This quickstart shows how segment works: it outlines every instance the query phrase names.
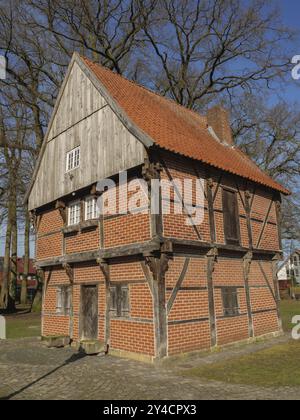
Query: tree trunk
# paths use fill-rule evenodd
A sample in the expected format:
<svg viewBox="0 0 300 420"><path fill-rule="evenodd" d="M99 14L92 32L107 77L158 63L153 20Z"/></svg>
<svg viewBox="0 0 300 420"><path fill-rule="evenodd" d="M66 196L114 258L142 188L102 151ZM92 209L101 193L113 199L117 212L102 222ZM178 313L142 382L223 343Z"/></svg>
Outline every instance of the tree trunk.
<svg viewBox="0 0 300 420"><path fill-rule="evenodd" d="M18 275L17 268L17 204L16 189L16 185L14 181L11 186L12 192L11 191L12 199L11 226L11 256L10 273L10 277L8 295L7 312L14 312L16 309L15 305L16 297L17 279Z"/></svg>
<svg viewBox="0 0 300 420"><path fill-rule="evenodd" d="M23 263L24 267L23 272L23 276L21 286L21 293L20 302L23 306L27 304L27 292L29 268L29 260L30 256L29 253L30 253L29 249L30 229L30 221L28 209L26 207L25 212L25 220L24 241L24 259Z"/></svg>
<svg viewBox="0 0 300 420"><path fill-rule="evenodd" d="M38 270L37 275L37 280L38 282L36 291L34 299L32 304L31 311L32 312L41 312L42 306L43 289L44 279L43 271L42 270Z"/></svg>
<svg viewBox="0 0 300 420"><path fill-rule="evenodd" d="M0 301L0 305L3 309L7 309L8 301L8 291L10 271L10 260L11 238L11 233L12 229L11 220L10 214L11 216L11 203L9 203L9 207L8 212L9 212L7 220L6 233L5 246L5 250L3 266L3 276L1 292Z"/></svg>

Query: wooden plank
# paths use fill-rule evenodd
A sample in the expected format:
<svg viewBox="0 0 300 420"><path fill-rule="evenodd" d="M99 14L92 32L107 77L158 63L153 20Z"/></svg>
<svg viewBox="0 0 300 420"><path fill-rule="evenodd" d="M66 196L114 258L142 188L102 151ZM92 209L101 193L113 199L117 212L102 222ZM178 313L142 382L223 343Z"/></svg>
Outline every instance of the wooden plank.
<svg viewBox="0 0 300 420"><path fill-rule="evenodd" d="M208 290L209 310L210 331L211 337L211 347L215 347L217 343L216 324L215 304L214 297L214 291L213 276L214 266L217 256L217 252L216 248L212 248L207 254L207 286Z"/></svg>
<svg viewBox="0 0 300 420"><path fill-rule="evenodd" d="M105 300L106 304L105 309L105 337L104 339L106 347L106 351L108 351L110 344L110 315L111 293L111 289L110 272L110 268L108 263L104 260L100 260L99 262L99 266L104 276L105 280Z"/></svg>
<svg viewBox="0 0 300 420"><path fill-rule="evenodd" d="M41 268L45 267L49 267L57 265L61 265L65 263L73 263L89 261L97 260L99 257L99 252L98 250L96 251L90 251L71 254L67 254L64 256L57 257L45 259L46 260L37 260L35 264L37 265L35 266Z"/></svg>
<svg viewBox="0 0 300 420"><path fill-rule="evenodd" d="M207 190L207 196L208 208L209 216L210 234L211 242L214 243L216 242L216 230L215 225L214 206L214 201L212 192L213 186L213 180L209 177L206 181L207 187L206 192Z"/></svg>
<svg viewBox="0 0 300 420"><path fill-rule="evenodd" d="M249 191L245 191L245 197L244 204L246 216L247 226L248 237L249 243L249 248L252 249L253 249L253 237L252 233L251 216L250 196L250 195Z"/></svg>
<svg viewBox="0 0 300 420"><path fill-rule="evenodd" d="M179 290L181 287L188 269L190 261L190 258L186 258L184 262L182 270L180 275L173 290L172 291L171 295L169 298L167 305L167 315L169 314L172 308L176 298Z"/></svg>
<svg viewBox="0 0 300 420"><path fill-rule="evenodd" d="M155 354L158 359L167 356L167 320L166 301L165 274L168 268L169 255L162 253L159 257L151 255L145 257L145 262L148 266L152 274L153 296L154 325L155 329Z"/></svg>
<svg viewBox="0 0 300 420"><path fill-rule="evenodd" d="M253 256L254 255L251 252L247 253L243 260L243 269L244 277L245 289L246 299L247 311L248 319L249 337L254 337L254 333L253 318L252 312L251 297L249 283L249 276L251 264Z"/></svg>
<svg viewBox="0 0 300 420"><path fill-rule="evenodd" d="M122 246L111 248L106 248L99 250L99 254L100 258L108 259L120 257L124 256L137 255L142 254L146 252L151 252L160 249L160 245L159 241L151 240L153 241L149 241L141 243L135 243Z"/></svg>
<svg viewBox="0 0 300 420"><path fill-rule="evenodd" d="M65 83L67 87L62 93L50 124L48 133L45 138L32 180L26 196L29 201L29 209L37 208L97 181L117 174L121 171L142 164L144 160L144 144L126 129L123 122L119 118L80 66L79 60L73 60L72 73L68 73ZM81 154L85 163L71 173L65 173L65 164L66 152L79 145L81 149ZM93 101L92 106L86 97L93 90ZM72 104L70 109L70 95ZM85 89L86 85L90 89Z"/></svg>
<svg viewBox="0 0 300 420"><path fill-rule="evenodd" d="M278 233L278 241L280 250L282 250L282 218L281 201L280 194L278 198L275 202L276 210L277 229Z"/></svg>
<svg viewBox="0 0 300 420"><path fill-rule="evenodd" d="M97 285L81 285L81 340L97 340L98 336L98 289Z"/></svg>
<svg viewBox="0 0 300 420"><path fill-rule="evenodd" d="M244 247L236 245L222 244L214 244L210 242L199 242L194 240L190 240L182 239L171 237L167 237L159 239L163 240L168 240L176 246L188 247L201 250L209 249L215 246L218 250L246 254L249 250L249 248ZM253 249L252 252L256 255L260 255L273 256L278 253L278 250L273 250Z"/></svg>
<svg viewBox="0 0 300 420"><path fill-rule="evenodd" d="M146 261L141 261L140 263L146 280L147 282L153 298L153 295L154 297L153 279L150 272L148 267L145 262Z"/></svg>
<svg viewBox="0 0 300 420"><path fill-rule="evenodd" d="M281 315L280 310L280 294L279 287L278 274L277 276L278 270L278 262L282 259L278 253L273 259L272 262L272 272L275 295L278 320L279 330L283 332L283 327Z"/></svg>

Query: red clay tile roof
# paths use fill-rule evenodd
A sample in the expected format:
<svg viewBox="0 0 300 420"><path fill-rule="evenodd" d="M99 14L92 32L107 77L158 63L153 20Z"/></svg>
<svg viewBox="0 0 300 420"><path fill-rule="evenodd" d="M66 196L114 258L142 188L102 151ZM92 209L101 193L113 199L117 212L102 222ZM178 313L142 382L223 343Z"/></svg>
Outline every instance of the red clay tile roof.
<svg viewBox="0 0 300 420"><path fill-rule="evenodd" d="M194 159L198 160L217 168L253 181L288 195L288 190L275 181L260 169L251 161L249 157L236 147L233 148L220 143L209 133L205 117L155 93L83 57L81 58L94 73L108 92L127 115L131 121L145 133L152 138L154 143L161 148Z"/></svg>

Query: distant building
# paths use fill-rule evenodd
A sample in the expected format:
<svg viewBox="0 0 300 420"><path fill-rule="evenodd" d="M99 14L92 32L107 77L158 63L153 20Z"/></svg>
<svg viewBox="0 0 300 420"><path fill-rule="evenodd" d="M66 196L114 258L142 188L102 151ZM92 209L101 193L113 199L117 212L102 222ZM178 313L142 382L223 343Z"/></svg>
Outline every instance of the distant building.
<svg viewBox="0 0 300 420"><path fill-rule="evenodd" d="M278 278L280 286L280 288L287 288L291 283L293 278L297 284L300 284L300 250L298 249L293 252L282 264L279 268L278 273Z"/></svg>
<svg viewBox="0 0 300 420"><path fill-rule="evenodd" d="M37 285L37 275L36 270L34 267L34 260L30 258L27 288L28 301L32 303ZM23 277L24 271L24 258L19 257L17 261L17 267L18 277L17 282L16 299L17 303L20 299L21 289L21 285ZM2 286L3 276L3 267L4 257L0 257L0 291Z"/></svg>

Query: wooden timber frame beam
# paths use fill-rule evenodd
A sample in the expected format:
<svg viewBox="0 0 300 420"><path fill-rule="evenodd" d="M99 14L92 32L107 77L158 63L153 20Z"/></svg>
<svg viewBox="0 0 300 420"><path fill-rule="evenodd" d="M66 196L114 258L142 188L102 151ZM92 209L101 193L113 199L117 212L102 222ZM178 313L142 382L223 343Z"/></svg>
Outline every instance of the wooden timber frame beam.
<svg viewBox="0 0 300 420"><path fill-rule="evenodd" d="M280 299L279 282L277 272L278 274L278 262L282 260L282 258L280 254L276 254L273 258L272 263L272 272L274 287L276 303L278 318L279 331L283 332L283 327L281 315L280 310Z"/></svg>
<svg viewBox="0 0 300 420"><path fill-rule="evenodd" d="M73 299L73 293L74 275L74 271L73 267L69 264L64 262L62 266L66 273L70 283L71 287L71 291L70 308L70 312L69 335L72 340L73 339L74 321Z"/></svg>
<svg viewBox="0 0 300 420"><path fill-rule="evenodd" d="M250 338L254 337L254 332L253 317L252 312L251 299L249 283L249 277L251 265L253 257L253 253L250 251L244 256L243 261L243 270L245 287L246 301L248 317L248 321L249 335Z"/></svg>
<svg viewBox="0 0 300 420"><path fill-rule="evenodd" d="M214 208L214 204L213 191L214 183L212 178L208 177L206 180L206 184L207 186L206 191L208 206L209 218L210 230L210 234L211 242L214 243L216 242L216 229L215 225Z"/></svg>
<svg viewBox="0 0 300 420"><path fill-rule="evenodd" d="M64 225L65 227L67 223L67 208L65 202L64 202L61 200L57 200L55 204L55 209L58 209Z"/></svg>
<svg viewBox="0 0 300 420"><path fill-rule="evenodd" d="M162 204L162 193L160 184L156 196L152 191L152 181L155 180L160 181L161 177L162 165L158 162L151 162L148 156L144 162L142 169L142 175L144 179L148 185L148 201L151 205L153 199L155 208L158 208L158 213L153 215L151 207L150 209L151 225L151 230L152 238L162 235L163 229Z"/></svg>
<svg viewBox="0 0 300 420"><path fill-rule="evenodd" d="M174 195L177 196L177 199L180 200L184 213L186 214L191 221L191 225L195 232L196 236L197 236L199 241L202 241L202 236L199 228L193 223L193 219L187 207L183 197L181 193L175 183L171 173L166 163L162 157L159 157L159 160L168 178L171 185L173 186L174 190Z"/></svg>
<svg viewBox="0 0 300 420"><path fill-rule="evenodd" d="M244 196L243 196L239 186L236 182L236 187L243 207L245 212L246 218L247 229L249 245L249 249L252 250L253 248L253 237L251 219L251 215L252 207L255 195L255 189L251 195L247 185L246 183L244 194Z"/></svg>
<svg viewBox="0 0 300 420"><path fill-rule="evenodd" d="M39 268L37 268L37 275L42 281L43 286L42 287L42 305L41 328L41 332L43 335L44 327L43 329L44 323L44 309L45 301L48 285L50 281L53 269L51 266L49 269L48 275L49 276L45 277L45 269Z"/></svg>
<svg viewBox="0 0 300 420"><path fill-rule="evenodd" d="M208 290L209 312L210 329L211 339L211 348L215 347L217 344L216 323L215 304L214 295L213 274L218 255L218 251L216 247L212 247L206 254L207 262L207 286Z"/></svg>
<svg viewBox="0 0 300 420"><path fill-rule="evenodd" d="M172 257L172 248L170 243L163 243L159 252L151 253L144 253L144 260L141 264L151 291L153 299L155 338L155 358L160 359L167 356L167 318L166 297L165 276L169 266L169 262Z"/></svg>
<svg viewBox="0 0 300 420"><path fill-rule="evenodd" d="M91 261L95 261L99 258L107 260L112 260L116 258L138 255L141 256L148 252L159 252L163 243L171 243L174 250L177 248L183 249L197 253L200 251L208 252L212 247L217 248L220 252L227 251L237 254L246 254L250 250L247 248L233 245L219 244L215 244L207 242L203 242L192 240L186 240L170 237L165 238L161 236L150 241L111 248L100 249L93 251L86 251L73 254L67 254L43 260L38 260L35 264L37 268L43 268L55 266L60 266L65 263L71 264ZM263 256L271 259L276 255L282 253L275 250L252 249L254 250L251 250L256 257Z"/></svg>
<svg viewBox="0 0 300 420"><path fill-rule="evenodd" d="M275 194L274 192L272 198L270 201L268 209L263 222L259 236L256 246L256 248L259 248L260 245L263 237L264 232L268 222L270 213L273 205L274 203Z"/></svg>
<svg viewBox="0 0 300 420"><path fill-rule="evenodd" d="M276 197L275 205L276 207L276 213L277 225L278 235L279 247L281 251L282 249L282 203L280 194L279 193Z"/></svg>
<svg viewBox="0 0 300 420"><path fill-rule="evenodd" d="M104 259L98 258L97 262L102 273L104 277L105 283L105 295L106 299L105 312L105 327L104 340L106 349L105 353L107 354L109 350L110 344L110 316L111 294L111 290L110 271L110 267L108 261Z"/></svg>
<svg viewBox="0 0 300 420"><path fill-rule="evenodd" d="M260 268L261 272L266 283L273 298L276 305L276 308L278 320L278 325L281 332L282 330L282 323L279 306L280 300L278 283L277 272L277 264L280 258L276 255L273 259L272 261L272 265L273 289L270 283L267 275L265 271L261 262L262 261L258 261L258 264Z"/></svg>
<svg viewBox="0 0 300 420"><path fill-rule="evenodd" d="M190 258L188 257L186 257L182 269L182 270L174 288L169 298L167 305L167 314L169 315L173 306L174 302L185 278L190 262Z"/></svg>

